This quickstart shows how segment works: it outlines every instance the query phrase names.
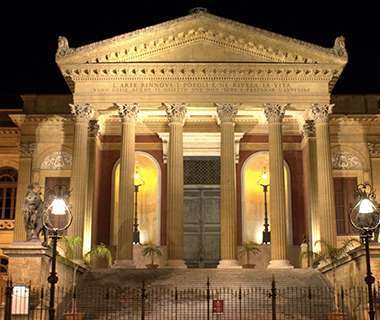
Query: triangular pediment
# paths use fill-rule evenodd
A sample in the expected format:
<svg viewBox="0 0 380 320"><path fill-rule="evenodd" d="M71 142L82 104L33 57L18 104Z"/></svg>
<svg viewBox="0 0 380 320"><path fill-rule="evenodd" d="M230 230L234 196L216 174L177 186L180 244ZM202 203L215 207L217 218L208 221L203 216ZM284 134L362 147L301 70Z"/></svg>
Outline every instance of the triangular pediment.
<svg viewBox="0 0 380 320"><path fill-rule="evenodd" d="M344 42L341 38L337 39L333 48L325 48L290 38L223 18L204 12L199 12L150 27L102 41L76 48L70 48L66 38L60 36L56 59L59 65L64 64L141 62L150 62L154 61L165 62L181 61L202 62L214 61L227 62L236 62L240 61L249 62L301 63L314 64L339 64L344 65L347 61L347 54L344 47Z"/></svg>

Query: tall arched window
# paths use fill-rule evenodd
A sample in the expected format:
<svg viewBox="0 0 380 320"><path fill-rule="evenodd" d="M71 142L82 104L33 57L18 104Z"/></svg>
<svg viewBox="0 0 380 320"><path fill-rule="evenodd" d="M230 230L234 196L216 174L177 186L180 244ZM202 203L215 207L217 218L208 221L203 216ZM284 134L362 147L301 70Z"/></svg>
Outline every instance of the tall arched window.
<svg viewBox="0 0 380 320"><path fill-rule="evenodd" d="M13 168L8 167L0 168L0 219L14 219L15 213L16 198L17 180L17 171Z"/></svg>

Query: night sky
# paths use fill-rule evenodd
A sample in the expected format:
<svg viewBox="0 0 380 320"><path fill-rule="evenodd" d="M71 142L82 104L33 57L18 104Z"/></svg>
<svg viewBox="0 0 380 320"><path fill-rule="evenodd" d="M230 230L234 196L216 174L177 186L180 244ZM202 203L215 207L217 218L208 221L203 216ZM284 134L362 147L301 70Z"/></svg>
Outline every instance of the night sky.
<svg viewBox="0 0 380 320"><path fill-rule="evenodd" d="M1 47L0 106L7 107L19 105L18 95L24 93L68 93L69 91L54 61L58 35L63 35L68 38L71 47L80 46L186 15L191 8L199 6L207 8L210 13L326 47L332 47L336 37L340 35L345 36L350 61L332 93L337 94L373 93L380 94L380 11L373 5L366 5L366 1L355 1L356 5L352 5L345 1L336 4L331 0L330 4L307 0L303 2L262 0L240 1L190 1L178 0L177 2L140 0L119 2L103 0L102 4L96 1L84 2L77 1L73 3L66 1L49 1L48 5L31 1L27 4L17 1L2 3L0 22Z"/></svg>

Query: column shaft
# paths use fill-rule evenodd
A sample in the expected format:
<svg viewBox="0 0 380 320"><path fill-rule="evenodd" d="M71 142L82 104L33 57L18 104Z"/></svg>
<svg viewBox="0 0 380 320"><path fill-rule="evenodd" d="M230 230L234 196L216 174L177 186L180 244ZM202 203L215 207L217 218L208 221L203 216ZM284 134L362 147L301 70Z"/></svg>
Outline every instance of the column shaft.
<svg viewBox="0 0 380 320"><path fill-rule="evenodd" d="M221 179L220 183L221 201L220 207L221 221L220 219L221 227L221 260L236 260L237 256L237 228L236 205L236 179L235 156L234 148L235 143L234 138L234 122L221 122Z"/></svg>
<svg viewBox="0 0 380 320"><path fill-rule="evenodd" d="M29 144L21 144L21 153L19 161L18 177L17 190L16 201L15 222L14 237L13 241L25 241L26 237L24 221L23 207L25 195L26 195L27 189L31 182L32 160L33 147Z"/></svg>
<svg viewBox="0 0 380 320"><path fill-rule="evenodd" d="M134 183L135 161L135 134L136 118L139 110L137 104L126 104L122 105L119 105L119 114L122 121L122 125L120 161L119 199L118 228L117 258L115 262L115 267L121 267L134 268L133 257L133 228L134 206Z"/></svg>
<svg viewBox="0 0 380 320"><path fill-rule="evenodd" d="M169 143L168 154L167 177L167 239L168 261L168 265L172 267L181 268L186 267L184 263L184 246L183 223L184 190L183 146L183 128L186 112L186 104L165 104L167 114L169 122Z"/></svg>
<svg viewBox="0 0 380 320"><path fill-rule="evenodd" d="M317 166L318 176L318 210L320 217L320 236L323 241L333 246L337 246L337 243L335 201L332 170L330 144L328 121L328 115L331 113L333 105L321 105L315 104L312 108L312 112L314 116L316 131Z"/></svg>
<svg viewBox="0 0 380 320"><path fill-rule="evenodd" d="M70 197L72 208L73 220L71 225L67 233L72 236L79 236L82 240L83 243L84 227L84 218L86 210L87 183L88 175L88 128L89 120L93 114L91 107L87 104L83 105L71 105L71 110L75 117L74 132L73 157L71 175L71 189L72 191ZM82 245L75 248L73 256L75 260L83 260L83 244Z"/></svg>
<svg viewBox="0 0 380 320"><path fill-rule="evenodd" d="M269 148L270 199L269 208L271 225L270 223L271 233L271 260L268 268L291 268L288 260L287 249L287 231L286 210L285 193L284 170L283 148L282 141L282 121L285 111L285 106L274 104L266 104L265 114L268 120Z"/></svg>

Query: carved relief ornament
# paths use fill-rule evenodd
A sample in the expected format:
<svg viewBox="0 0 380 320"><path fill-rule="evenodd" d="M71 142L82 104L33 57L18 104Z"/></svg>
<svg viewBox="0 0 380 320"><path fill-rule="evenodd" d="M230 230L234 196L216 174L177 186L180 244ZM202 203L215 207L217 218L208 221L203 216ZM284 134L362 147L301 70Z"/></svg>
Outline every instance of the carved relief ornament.
<svg viewBox="0 0 380 320"><path fill-rule="evenodd" d="M36 148L36 144L34 143L21 143L20 148L22 158L23 157L32 157L33 153L34 152Z"/></svg>
<svg viewBox="0 0 380 320"><path fill-rule="evenodd" d="M223 123L224 122L234 122L236 116L238 112L238 108L239 104L223 103L216 103L217 112L219 120Z"/></svg>
<svg viewBox="0 0 380 320"><path fill-rule="evenodd" d="M268 122L269 123L282 122L283 118L285 114L285 111L288 106L288 104L274 104L268 103L264 105L265 109L264 108L264 113Z"/></svg>
<svg viewBox="0 0 380 320"><path fill-rule="evenodd" d="M368 144L368 148L370 156L373 157L380 157L380 143L375 143L369 142Z"/></svg>
<svg viewBox="0 0 380 320"><path fill-rule="evenodd" d="M314 137L315 135L315 124L313 120L305 120L305 123L303 125L303 135L306 137Z"/></svg>
<svg viewBox="0 0 380 320"><path fill-rule="evenodd" d="M92 121L90 121L89 124L88 131L89 137L96 137L99 131L100 125L99 127L98 121L94 120Z"/></svg>
<svg viewBox="0 0 380 320"><path fill-rule="evenodd" d="M187 103L163 103L163 105L166 109L166 112L169 123L179 123L184 124L187 111Z"/></svg>
<svg viewBox="0 0 380 320"><path fill-rule="evenodd" d="M139 107L138 103L117 104L116 104L115 102L115 104L118 108L118 113L120 117L123 121L131 122L132 121L136 121L139 113Z"/></svg>
<svg viewBox="0 0 380 320"><path fill-rule="evenodd" d="M341 152L333 153L332 156L332 165L333 169L349 170L352 169L359 169L362 167L360 159L356 156L350 153L351 152L342 151Z"/></svg>
<svg viewBox="0 0 380 320"><path fill-rule="evenodd" d="M316 123L324 122L328 122L329 116L332 112L332 110L334 106L334 104L313 104L312 107L311 111L313 118Z"/></svg>
<svg viewBox="0 0 380 320"><path fill-rule="evenodd" d="M40 168L42 169L49 170L64 170L71 169L72 163L72 155L69 153L62 151L58 151L50 154L45 158L41 164Z"/></svg>
<svg viewBox="0 0 380 320"><path fill-rule="evenodd" d="M86 104L70 104L71 111L72 115L77 119L75 120L84 121L89 121L94 115L94 111L90 104Z"/></svg>

